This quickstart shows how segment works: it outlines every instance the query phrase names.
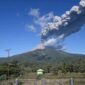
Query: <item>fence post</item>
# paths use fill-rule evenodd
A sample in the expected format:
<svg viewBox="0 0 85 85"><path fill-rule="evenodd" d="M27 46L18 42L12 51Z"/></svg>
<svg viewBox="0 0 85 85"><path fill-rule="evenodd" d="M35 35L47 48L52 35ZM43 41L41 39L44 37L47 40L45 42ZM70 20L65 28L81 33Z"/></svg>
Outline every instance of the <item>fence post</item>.
<svg viewBox="0 0 85 85"><path fill-rule="evenodd" d="M41 85L46 85L46 81L44 77L42 80L41 78Z"/></svg>
<svg viewBox="0 0 85 85"><path fill-rule="evenodd" d="M15 84L16 85L18 85L18 79L16 77Z"/></svg>
<svg viewBox="0 0 85 85"><path fill-rule="evenodd" d="M70 85L74 85L74 81L72 77L70 80Z"/></svg>

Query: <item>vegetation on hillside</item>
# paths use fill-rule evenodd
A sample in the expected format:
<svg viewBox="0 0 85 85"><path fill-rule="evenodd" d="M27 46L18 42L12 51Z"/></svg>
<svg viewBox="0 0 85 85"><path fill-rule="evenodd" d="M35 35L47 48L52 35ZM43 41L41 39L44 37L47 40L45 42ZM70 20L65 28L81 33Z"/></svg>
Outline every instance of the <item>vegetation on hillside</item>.
<svg viewBox="0 0 85 85"><path fill-rule="evenodd" d="M11 56L9 60L5 58L3 61L3 62L0 63L0 76L1 76L5 75L7 78L10 77L16 77L24 75L30 73L34 73L38 70L37 69L41 68L43 69L45 74L48 73L50 73L54 75L57 75L61 73L65 74L70 73L85 73L85 57L84 55L70 54L62 51L58 51L50 49L45 49L47 50L37 50L35 51L22 54L13 56L12 58Z"/></svg>

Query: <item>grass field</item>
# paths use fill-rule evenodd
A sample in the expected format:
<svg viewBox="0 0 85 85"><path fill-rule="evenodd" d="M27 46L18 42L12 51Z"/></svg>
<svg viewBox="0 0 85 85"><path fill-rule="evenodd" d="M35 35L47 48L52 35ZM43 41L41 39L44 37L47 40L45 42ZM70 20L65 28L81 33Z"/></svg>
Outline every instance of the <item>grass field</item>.
<svg viewBox="0 0 85 85"><path fill-rule="evenodd" d="M22 83L17 84L20 85L72 85L70 83L70 79L69 78L67 79L44 79L40 80L32 79L21 79L17 80ZM74 78L74 85L85 85L85 79L76 78L75 80ZM7 81L1 81L0 84L1 85L18 85L14 82L16 81L14 80L11 80Z"/></svg>

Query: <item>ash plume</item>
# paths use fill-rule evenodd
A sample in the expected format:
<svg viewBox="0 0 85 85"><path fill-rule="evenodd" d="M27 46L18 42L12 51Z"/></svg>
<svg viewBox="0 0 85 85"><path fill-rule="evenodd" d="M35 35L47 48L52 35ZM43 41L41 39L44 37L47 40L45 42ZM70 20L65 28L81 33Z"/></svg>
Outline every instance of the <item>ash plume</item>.
<svg viewBox="0 0 85 85"><path fill-rule="evenodd" d="M45 47L52 47L58 49L62 49L63 47L62 43L64 39L71 35L72 34L77 32L82 29L81 28L85 23L85 0L82 0L80 1L78 6L74 6L69 10L71 11L66 11L63 15L59 16L53 16L50 22L47 22L45 26L42 28L41 33L41 40Z"/></svg>

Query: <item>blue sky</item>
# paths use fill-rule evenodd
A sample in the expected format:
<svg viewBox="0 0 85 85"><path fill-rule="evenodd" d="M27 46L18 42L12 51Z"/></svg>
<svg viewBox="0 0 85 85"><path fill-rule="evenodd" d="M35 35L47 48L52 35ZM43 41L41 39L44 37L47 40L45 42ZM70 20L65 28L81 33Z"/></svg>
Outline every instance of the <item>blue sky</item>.
<svg viewBox="0 0 85 85"><path fill-rule="evenodd" d="M62 15L65 11L69 10L72 6L77 5L78 5L79 1L80 0L0 0L0 57L7 56L7 52L4 50L10 48L11 50L11 55L27 52L35 48L40 42L40 37L38 33L37 32L33 32L28 28L26 28L26 25L33 24L32 20L34 19L30 16L28 14L31 8L35 9L39 9L40 10L40 14L43 15L48 14L46 13L52 12L56 15ZM84 36L85 38L85 27L83 26L81 31L79 31L79 32L72 35L67 38L66 39L64 42L65 46L65 50L72 53L76 53L85 54L85 44L84 46L85 41ZM39 31L39 27L37 27L38 29Z"/></svg>

